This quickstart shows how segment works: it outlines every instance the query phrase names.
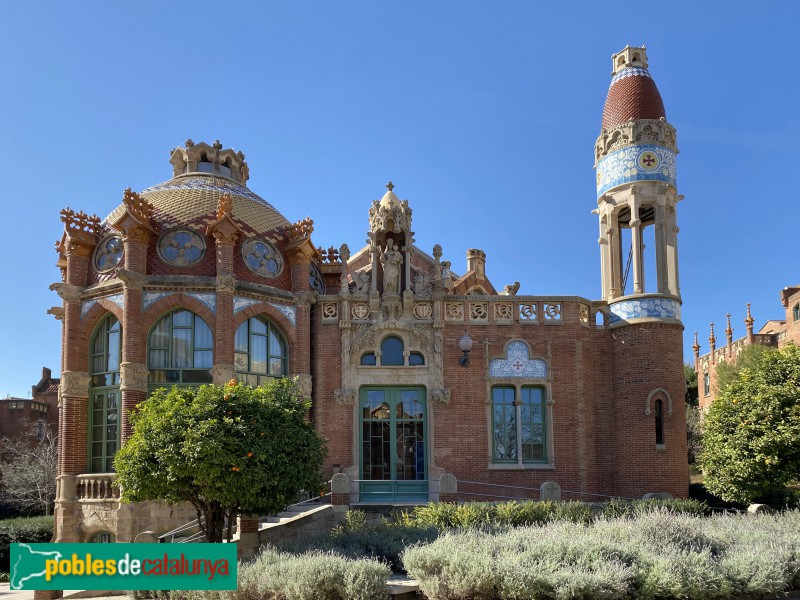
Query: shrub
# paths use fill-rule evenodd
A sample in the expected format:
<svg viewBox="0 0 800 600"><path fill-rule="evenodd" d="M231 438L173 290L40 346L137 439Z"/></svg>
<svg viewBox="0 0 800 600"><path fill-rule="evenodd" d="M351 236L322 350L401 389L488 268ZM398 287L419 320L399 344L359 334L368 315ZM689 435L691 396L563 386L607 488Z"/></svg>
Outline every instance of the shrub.
<svg viewBox="0 0 800 600"><path fill-rule="evenodd" d="M41 516L39 517L24 517L0 520L0 571L9 572L10 552L9 544L22 542L37 543L49 543L53 535L54 520L52 516Z"/></svg>
<svg viewBox="0 0 800 600"><path fill-rule="evenodd" d="M580 523L588 523L591 519L591 510L585 503L570 501L555 502L551 501L511 501L499 503L477 502L467 502L462 504L446 503L432 503L416 507L410 512L402 513L398 520L403 524L421 527L433 527L439 530L457 528L514 527L546 523L552 521L566 521Z"/></svg>
<svg viewBox="0 0 800 600"><path fill-rule="evenodd" d="M608 518L642 515L655 510L661 510L673 514L686 514L699 516L710 515L712 511L704 502L693 499L680 499L676 498L666 499L652 499L627 501L622 499L616 499L604 503L602 514Z"/></svg>
<svg viewBox="0 0 800 600"><path fill-rule="evenodd" d="M505 531L451 530L429 545L410 547L403 555L403 561L410 575L418 579L422 591L432 600L454 600L458 598L666 598L671 597L702 600L714 598L757 598L765 594L777 594L800 584L800 510L776 515L719 515L708 518L670 511L667 506L657 509L612 519L602 516L590 525L567 522L554 522L545 526L525 527Z"/></svg>

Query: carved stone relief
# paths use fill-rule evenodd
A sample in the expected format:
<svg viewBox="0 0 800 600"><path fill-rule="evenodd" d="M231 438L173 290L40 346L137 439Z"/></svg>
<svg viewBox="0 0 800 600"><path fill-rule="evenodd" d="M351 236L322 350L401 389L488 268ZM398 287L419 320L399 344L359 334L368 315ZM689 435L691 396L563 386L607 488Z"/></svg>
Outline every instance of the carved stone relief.
<svg viewBox="0 0 800 600"><path fill-rule="evenodd" d="M120 389L124 391L128 390L142 392L147 392L149 370L147 369L146 365L142 363L122 362L120 365Z"/></svg>
<svg viewBox="0 0 800 600"><path fill-rule="evenodd" d="M322 315L323 319L328 320L336 320L338 317L338 304L335 302L326 302L322 304Z"/></svg>
<svg viewBox="0 0 800 600"><path fill-rule="evenodd" d="M486 321L488 318L488 303L484 302L472 302L469 304L470 310L470 321Z"/></svg>
<svg viewBox="0 0 800 600"><path fill-rule="evenodd" d="M312 394L313 389L313 385L312 376L309 374L294 374L295 384L297 389L300 393L303 398L310 398Z"/></svg>
<svg viewBox="0 0 800 600"><path fill-rule="evenodd" d="M512 320L513 316L513 311L511 303L494 303L494 318L499 321L503 320L508 321Z"/></svg>
<svg viewBox="0 0 800 600"><path fill-rule="evenodd" d="M433 308L431 302L419 302L414 305L413 312L414 317L419 320L427 320L431 318L433 313Z"/></svg>
<svg viewBox="0 0 800 600"><path fill-rule="evenodd" d="M464 307L462 302L446 302L445 305L445 316L448 321L464 321Z"/></svg>
<svg viewBox="0 0 800 600"><path fill-rule="evenodd" d="M352 389L346 389L338 388L334 390L334 400L335 404L343 406L351 406L355 405L356 397L356 390Z"/></svg>
<svg viewBox="0 0 800 600"><path fill-rule="evenodd" d="M88 398L88 392L90 380L90 376L87 372L66 371L62 371L61 375L60 388L61 396L66 397Z"/></svg>

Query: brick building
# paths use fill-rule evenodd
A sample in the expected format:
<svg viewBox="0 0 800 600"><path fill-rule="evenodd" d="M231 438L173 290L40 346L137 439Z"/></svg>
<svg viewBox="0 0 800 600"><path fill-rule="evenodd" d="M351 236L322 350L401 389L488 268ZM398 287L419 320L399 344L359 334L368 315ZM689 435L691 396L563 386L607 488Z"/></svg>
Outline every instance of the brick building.
<svg viewBox="0 0 800 600"><path fill-rule="evenodd" d="M602 298L517 295L518 284L500 289L488 279L485 252L468 248L462 276L437 244L428 252L415 244L411 203L396 196L390 181L382 198L363 205L368 244L351 252L347 245L323 249L312 243L312 221L290 222L246 186L250 172L243 153L189 140L171 153L172 179L137 193L127 189L122 203L103 219L66 209L61 214L66 227L58 248L62 281L52 286L64 303L53 311L64 323L61 405L61 448L56 539L75 542L112 532L123 542L144 530L163 531L195 514L154 503L119 506L112 483L112 455L130 432L128 413L156 387L242 380L255 385L273 376L295 376L303 394L312 399L312 419L329 444L324 476L337 476L337 501L384 503L449 498L456 484L460 497L532 495L546 482L558 482L565 497L594 499L601 495L639 496L650 491L685 496L688 484L677 245L676 132L667 120L660 94L649 73L645 49L627 47L613 57L613 75L595 148ZM644 252L644 237L653 237L652 254Z"/></svg>
<svg viewBox="0 0 800 600"><path fill-rule="evenodd" d="M31 398L20 398L8 397L0 400L0 438L21 439L28 439L32 444L37 438L42 439L48 430L56 436L58 432L58 412L57 399L60 380L52 377L51 369L43 367L41 380L31 388Z"/></svg>
<svg viewBox="0 0 800 600"><path fill-rule="evenodd" d="M693 346L696 372L698 377L699 406L704 410L712 404L717 392L717 375L716 368L718 364L735 360L746 346L754 344L775 348L781 348L788 344L800 344L800 286L782 288L780 292L780 300L785 312L785 319L767 320L758 332L754 332L754 319L751 313L751 305L747 303L747 313L744 320L746 331L746 336L734 340L729 312L726 316L725 345L717 349L717 338L714 331L714 323L710 323L709 344L709 352L700 356L701 347L698 340L698 332L696 332Z"/></svg>

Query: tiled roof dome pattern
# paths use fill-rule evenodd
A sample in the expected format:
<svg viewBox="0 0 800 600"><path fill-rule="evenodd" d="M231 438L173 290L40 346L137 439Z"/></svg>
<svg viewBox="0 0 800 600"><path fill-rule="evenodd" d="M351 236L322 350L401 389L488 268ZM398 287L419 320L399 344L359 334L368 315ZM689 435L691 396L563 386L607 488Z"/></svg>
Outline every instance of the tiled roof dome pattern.
<svg viewBox="0 0 800 600"><path fill-rule="evenodd" d="M154 207L154 220L158 223L168 225L186 224L216 214L219 200L223 194L229 194L233 201L232 215L237 221L246 224L255 234L263 234L280 227L289 227L289 222L272 205L242 185L227 178L195 173L181 175L163 183L145 189L140 195ZM106 218L106 222L112 222L123 213L124 205L120 205Z"/></svg>
<svg viewBox="0 0 800 600"><path fill-rule="evenodd" d="M657 87L647 69L639 67L630 67L622 70L615 75L610 86L604 107L601 128L610 129L616 126L633 120L666 118L663 102Z"/></svg>

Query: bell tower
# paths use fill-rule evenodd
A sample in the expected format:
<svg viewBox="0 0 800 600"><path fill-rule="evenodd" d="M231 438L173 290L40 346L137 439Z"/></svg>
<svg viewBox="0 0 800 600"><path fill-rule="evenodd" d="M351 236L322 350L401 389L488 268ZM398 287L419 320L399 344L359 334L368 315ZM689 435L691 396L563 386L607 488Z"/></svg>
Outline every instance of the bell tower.
<svg viewBox="0 0 800 600"><path fill-rule="evenodd" d="M612 56L612 77L603 112L601 132L595 146L597 209L600 231L602 298L608 303L613 391L612 410L609 415L609 453L616 456L612 477L620 494L641 493L639 482L647 482L649 492L683 496L688 492L686 454L681 307L678 268L676 205L679 201L676 178L676 131L667 121L662 98L649 71L646 47L627 47Z"/></svg>
<svg viewBox="0 0 800 600"><path fill-rule="evenodd" d="M595 146L595 161L597 192L597 208L600 230L602 296L611 306L611 325L634 319L663 319L680 321L680 294L678 269L676 205L683 197L678 195L676 177L676 130L667 121L662 99L648 68L646 47L627 47L612 56L612 78L603 112L601 132Z"/></svg>

